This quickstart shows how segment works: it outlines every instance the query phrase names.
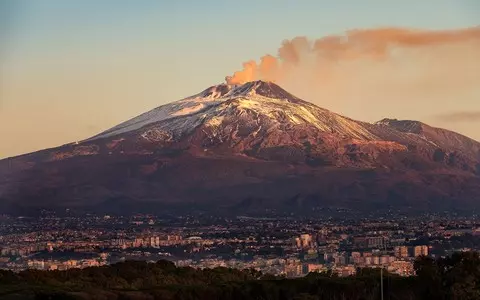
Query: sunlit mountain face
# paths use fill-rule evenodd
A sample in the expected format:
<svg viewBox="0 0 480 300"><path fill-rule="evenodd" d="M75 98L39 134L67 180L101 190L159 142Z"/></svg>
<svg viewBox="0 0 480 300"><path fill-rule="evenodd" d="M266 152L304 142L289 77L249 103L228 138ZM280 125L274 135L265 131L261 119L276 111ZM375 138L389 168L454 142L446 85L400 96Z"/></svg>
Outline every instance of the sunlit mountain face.
<svg viewBox="0 0 480 300"><path fill-rule="evenodd" d="M78 208L90 210L117 211L137 209L156 210L204 210L231 213L266 210L311 212L313 208L337 207L358 210L405 208L418 210L469 209L478 207L480 202L480 143L454 132L429 126L417 121L386 119L373 123L360 122L319 107L291 94L272 82L254 81L241 84L222 84L210 87L196 95L161 106L83 141L0 161L0 196L3 210L10 212L34 211L40 208Z"/></svg>

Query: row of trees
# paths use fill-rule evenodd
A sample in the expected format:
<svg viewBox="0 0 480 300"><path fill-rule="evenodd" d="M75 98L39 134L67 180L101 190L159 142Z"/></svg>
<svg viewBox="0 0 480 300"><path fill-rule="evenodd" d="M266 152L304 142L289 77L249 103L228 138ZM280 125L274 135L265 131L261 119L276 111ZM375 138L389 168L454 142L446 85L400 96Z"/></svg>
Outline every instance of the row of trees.
<svg viewBox="0 0 480 300"><path fill-rule="evenodd" d="M47 271L29 270L18 273L7 271L0 271L0 299L179 299L220 299L225 300L236 299L302 299L355 300L380 299L380 270L368 269L360 269L355 276L339 278L330 273L312 273L303 278L289 279L262 274L254 270L240 270L221 268L199 270L187 267L177 268L173 263L166 261L151 263L136 261L129 261L109 266L61 271ZM406 278L388 274L384 274L384 299L441 299L480 299L480 259L477 253L458 253L450 257L437 259L423 257L414 262L417 276Z"/></svg>

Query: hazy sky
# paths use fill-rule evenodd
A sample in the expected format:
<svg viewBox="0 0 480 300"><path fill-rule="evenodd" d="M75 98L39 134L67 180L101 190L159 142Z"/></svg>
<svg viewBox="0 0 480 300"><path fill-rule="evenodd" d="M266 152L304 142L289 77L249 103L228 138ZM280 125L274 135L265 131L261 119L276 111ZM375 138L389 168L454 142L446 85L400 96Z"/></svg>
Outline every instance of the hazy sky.
<svg viewBox="0 0 480 300"><path fill-rule="evenodd" d="M291 0L198 1L128 0L0 0L0 158L51 147L86 138L157 106L194 94L209 86L222 82L225 76L241 69L243 62L269 54L275 55L283 40L303 35L313 40L327 36L341 34L348 30L387 27L416 28L430 30L461 29L480 25L480 2L476 0L410 0L396 1L374 0L351 1ZM364 61L356 61L336 70L335 84L325 84L325 93L310 93L307 85L292 86L295 93L316 98L307 100L354 118L373 121L385 116L414 119L455 130L480 140L480 43L476 40L413 52L404 52L394 60L377 65ZM415 85L417 81L422 83L421 87Z"/></svg>

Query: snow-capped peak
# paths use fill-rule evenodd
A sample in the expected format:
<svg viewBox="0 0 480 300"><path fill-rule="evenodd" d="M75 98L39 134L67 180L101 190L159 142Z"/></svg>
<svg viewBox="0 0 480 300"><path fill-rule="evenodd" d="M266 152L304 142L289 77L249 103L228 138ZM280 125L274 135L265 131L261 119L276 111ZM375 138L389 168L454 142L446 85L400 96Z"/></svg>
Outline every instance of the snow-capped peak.
<svg viewBox="0 0 480 300"><path fill-rule="evenodd" d="M304 125L313 127L323 132L335 133L359 139L372 139L376 137L359 123L331 112L299 99L272 82L254 81L239 85L233 85L221 84L210 87L195 95L161 106L110 129L90 139L91 140L109 137L137 130L156 123L155 130L161 132L162 136L173 136L184 135L205 122L210 125L218 123L226 117L234 122L238 122L255 123L259 126L259 115L268 119L269 126L276 126L280 124L293 126Z"/></svg>
<svg viewBox="0 0 480 300"><path fill-rule="evenodd" d="M259 95L268 98L283 100L290 102L295 102L300 101L300 99L289 93L274 83L259 80L246 83L240 86L236 86L229 94L231 96L248 96Z"/></svg>
<svg viewBox="0 0 480 300"><path fill-rule="evenodd" d="M257 95L273 99L285 100L289 102L295 102L301 100L289 93L274 83L260 80L256 81L248 82L242 85L237 85L221 84L212 86L197 94L183 100L197 99L199 98L214 99L222 98L245 97L253 96Z"/></svg>
<svg viewBox="0 0 480 300"><path fill-rule="evenodd" d="M199 112L221 103L224 99L236 86L222 84L212 86L197 94L180 100L163 105L120 124L104 132L89 139L91 140L108 137L135 130L139 129L150 124L159 122L182 116L191 115Z"/></svg>
<svg viewBox="0 0 480 300"><path fill-rule="evenodd" d="M205 98L208 99L215 99L223 97L227 94L233 89L237 87L233 85L222 84L218 84L220 85L215 85L208 88L198 94L192 96L184 99L184 100L191 99Z"/></svg>

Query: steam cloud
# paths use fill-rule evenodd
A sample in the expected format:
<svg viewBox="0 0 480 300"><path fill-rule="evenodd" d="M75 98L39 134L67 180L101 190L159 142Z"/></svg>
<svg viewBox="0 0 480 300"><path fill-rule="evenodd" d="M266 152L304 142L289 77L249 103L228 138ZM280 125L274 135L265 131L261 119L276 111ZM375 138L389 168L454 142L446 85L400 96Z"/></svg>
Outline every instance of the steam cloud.
<svg viewBox="0 0 480 300"><path fill-rule="evenodd" d="M373 122L386 118L394 118L420 120L435 126L448 128L480 140L480 132L477 127L470 124L477 121L477 115L459 115L448 118L438 118L457 112L480 112L480 27L462 29L436 31L394 28L384 28L349 31L342 35L327 36L316 40L299 37L284 41L276 54L263 56L259 61L247 61L242 69L226 79L228 84L240 84L255 80L273 81L295 95L319 106L358 120Z"/></svg>
<svg viewBox="0 0 480 300"><path fill-rule="evenodd" d="M474 27L460 30L440 31L432 31L396 28L387 28L360 30L351 30L342 35L329 36L313 41L309 40L305 37L296 37L291 40L285 40L279 49L277 56L266 55L261 58L259 63L253 60L243 63L243 69L226 78L227 84L242 84L246 82L257 80L264 80L282 83L288 81L292 76L307 75L312 78L302 78L300 79L322 78L328 75L328 63L340 63L362 59L385 60L396 55L399 50L444 45L449 45L471 41L480 41L480 27Z"/></svg>

